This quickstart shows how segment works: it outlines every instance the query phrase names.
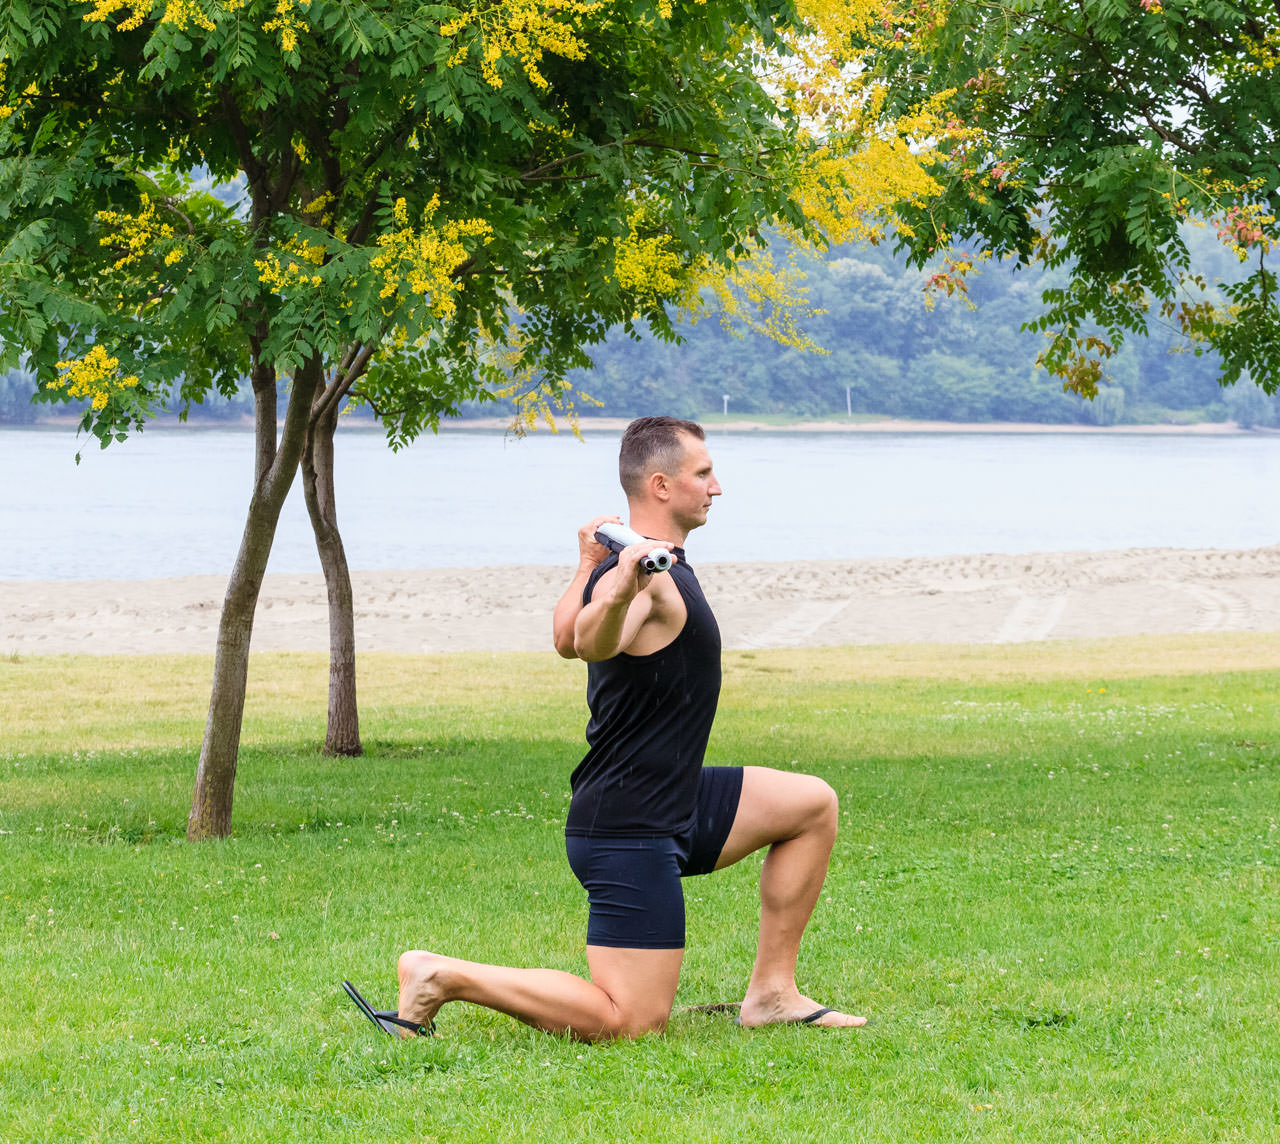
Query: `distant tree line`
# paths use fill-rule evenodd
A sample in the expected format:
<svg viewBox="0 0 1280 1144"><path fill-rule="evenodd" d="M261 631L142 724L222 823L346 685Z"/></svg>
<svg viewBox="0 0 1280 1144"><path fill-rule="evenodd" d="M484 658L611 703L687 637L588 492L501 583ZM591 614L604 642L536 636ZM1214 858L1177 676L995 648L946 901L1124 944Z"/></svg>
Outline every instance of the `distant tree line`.
<svg viewBox="0 0 1280 1144"><path fill-rule="evenodd" d="M827 353L800 352L755 336L736 337L711 318L682 331L683 343L613 338L591 352L597 367L574 376L580 389L603 403L601 414L632 417L660 409L690 417L723 411L726 396L729 414L832 418L852 413L962 422L1006 421L1100 424L1237 420L1247 426L1280 426L1280 402L1247 381L1225 389L1219 384L1220 366L1214 355L1179 351L1176 334L1153 323L1148 337L1131 340L1113 360L1097 397L1091 402L1064 391L1061 383L1035 364L1045 338L1019 328L1038 310L1044 275L989 265L970 281L970 298L939 296L930 310L923 295L928 273L908 270L884 248L841 249L806 268L810 302L819 312L805 323L811 339ZM1211 235L1200 230L1191 239L1225 279L1232 275L1234 258L1216 249Z"/></svg>
<svg viewBox="0 0 1280 1144"><path fill-rule="evenodd" d="M1034 363L1044 338L1019 329L1037 307L1044 276L990 265L970 280L970 298L939 296L930 310L924 292L927 273L907 269L885 247L842 248L804 265L810 304L818 312L807 319L806 331L823 353L795 350L752 334L734 335L712 317L681 329L681 342L614 335L592 350L595 368L574 374L574 385L603 405L582 412L626 418L661 411L692 418L723 411L726 396L730 414L824 418L855 414L963 422L1012 421L1058 424L1114 424L1234 420L1246 427L1280 427L1280 401L1247 382L1222 389L1216 357L1179 351L1175 335L1154 325L1148 338L1131 340L1110 363L1109 374L1092 403L1070 393ZM35 421L44 407L31 404L35 376L17 369L0 377L0 423L25 424ZM225 422L253 415L252 395L246 383L238 397L192 407L191 420ZM1227 279L1234 260L1203 230L1190 235L1198 257ZM464 416L492 416L510 407L503 401L466 403Z"/></svg>

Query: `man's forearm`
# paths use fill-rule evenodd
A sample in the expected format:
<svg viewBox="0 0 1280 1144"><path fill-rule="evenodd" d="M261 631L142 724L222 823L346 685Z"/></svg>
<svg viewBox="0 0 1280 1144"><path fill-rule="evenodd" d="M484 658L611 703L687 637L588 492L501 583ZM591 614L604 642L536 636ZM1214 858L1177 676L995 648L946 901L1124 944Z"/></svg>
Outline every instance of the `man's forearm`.
<svg viewBox="0 0 1280 1144"><path fill-rule="evenodd" d="M558 654L564 658L576 658L575 643L575 627L577 618L583 607L582 598L587 582L596 564L583 562L578 568L557 604L553 614L553 643Z"/></svg>

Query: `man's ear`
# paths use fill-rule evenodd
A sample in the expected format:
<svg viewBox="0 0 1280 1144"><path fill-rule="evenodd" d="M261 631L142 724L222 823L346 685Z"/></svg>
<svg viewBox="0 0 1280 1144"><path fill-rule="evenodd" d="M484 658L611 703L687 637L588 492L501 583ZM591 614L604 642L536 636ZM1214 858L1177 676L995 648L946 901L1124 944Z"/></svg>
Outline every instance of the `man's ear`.
<svg viewBox="0 0 1280 1144"><path fill-rule="evenodd" d="M660 502L664 502L670 498L670 483L666 474L656 470L647 477L648 487L653 497Z"/></svg>

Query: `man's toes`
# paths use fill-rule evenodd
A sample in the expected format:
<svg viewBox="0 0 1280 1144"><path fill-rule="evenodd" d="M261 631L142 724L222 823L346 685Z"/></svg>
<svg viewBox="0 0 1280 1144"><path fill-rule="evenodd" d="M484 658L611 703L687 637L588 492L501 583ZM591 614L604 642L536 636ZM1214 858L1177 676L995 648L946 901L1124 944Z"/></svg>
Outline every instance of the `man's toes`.
<svg viewBox="0 0 1280 1144"><path fill-rule="evenodd" d="M868 1022L866 1017L847 1014L837 1011L830 1011L812 1023L824 1027L864 1027Z"/></svg>

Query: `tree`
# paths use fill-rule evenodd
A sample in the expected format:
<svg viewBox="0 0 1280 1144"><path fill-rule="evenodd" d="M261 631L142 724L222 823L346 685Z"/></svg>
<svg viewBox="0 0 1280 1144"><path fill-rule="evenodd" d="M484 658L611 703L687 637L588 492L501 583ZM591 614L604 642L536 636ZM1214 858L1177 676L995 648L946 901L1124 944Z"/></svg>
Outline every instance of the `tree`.
<svg viewBox="0 0 1280 1144"><path fill-rule="evenodd" d="M0 424L26 424L34 421L34 411L31 400L36 390L35 376L20 367L0 374Z"/></svg>
<svg viewBox="0 0 1280 1144"><path fill-rule="evenodd" d="M0 21L0 343L27 352L45 399L89 398L82 426L106 444L140 428L166 401L181 406L250 379L255 402L255 482L220 621L212 692L187 833L192 839L229 833L253 614L280 511L299 467L329 586L337 685L355 711L350 592L336 519L332 438L344 400L363 400L384 421L393 446L409 441L459 404L516 380L530 415L563 391L565 373L613 323L672 336L671 311L699 308L705 287L731 308L762 295L745 258L762 245L762 227L779 224L812 241L867 228L863 218L931 189L903 132L886 132L861 100L843 94L847 55L836 50L876 9L822 4L802 16L785 0L527 0L426 4L395 0L89 0L16 1ZM205 188L209 180L244 189L230 204ZM276 394L281 378L289 384L283 412Z"/></svg>
<svg viewBox="0 0 1280 1144"><path fill-rule="evenodd" d="M1094 395L1106 361L1126 337L1159 322L1175 328L1195 352L1212 349L1221 359L1223 384L1232 384L1247 371L1270 393L1280 387L1280 298L1270 256L1276 239L1280 184L1274 144L1280 124L1280 12L1270 0L1040 0L1016 5L985 0L925 0L899 12L889 37L866 38L889 106L903 112L924 97L947 95L954 132L928 167L943 190L937 198L905 211L912 227L903 240L919 265L939 249L977 243L982 255L1065 269L1068 281L1043 291L1044 312L1032 325L1050 336L1041 361L1078 393ZM1188 247L1186 223L1211 227L1239 261L1241 273L1210 283ZM937 277L944 289L960 286L971 259L963 253Z"/></svg>
<svg viewBox="0 0 1280 1144"><path fill-rule="evenodd" d="M1227 395L1227 407L1230 415L1240 428L1247 429L1262 427L1274 427L1280 423L1280 396L1268 395L1249 378L1243 378Z"/></svg>

